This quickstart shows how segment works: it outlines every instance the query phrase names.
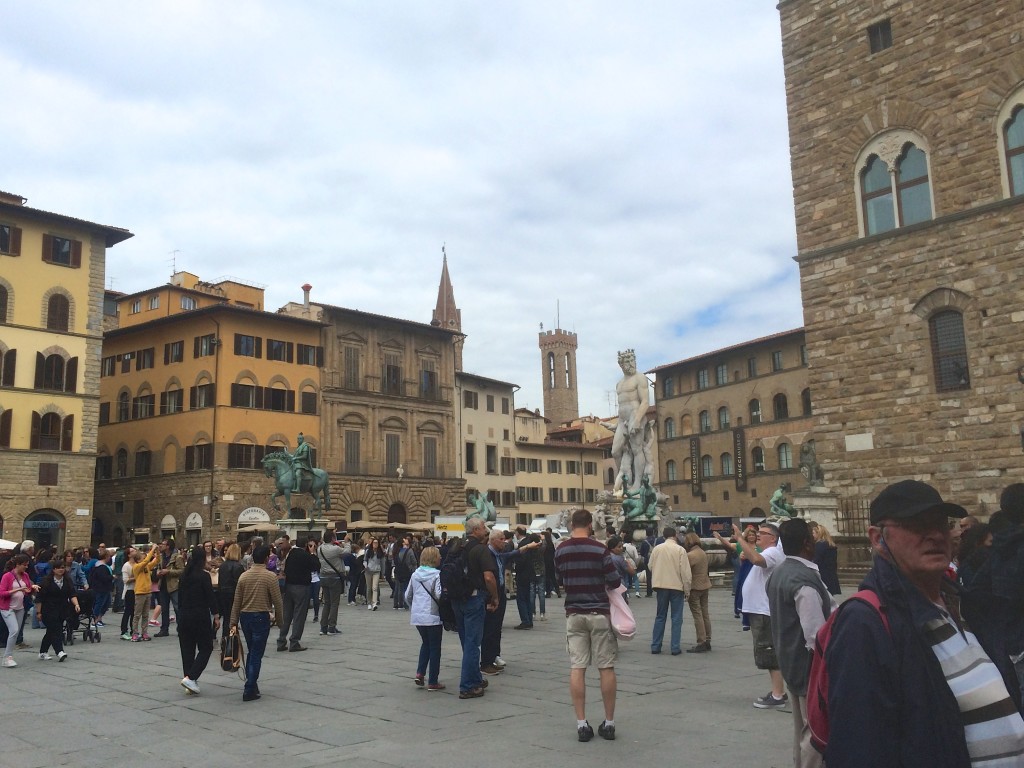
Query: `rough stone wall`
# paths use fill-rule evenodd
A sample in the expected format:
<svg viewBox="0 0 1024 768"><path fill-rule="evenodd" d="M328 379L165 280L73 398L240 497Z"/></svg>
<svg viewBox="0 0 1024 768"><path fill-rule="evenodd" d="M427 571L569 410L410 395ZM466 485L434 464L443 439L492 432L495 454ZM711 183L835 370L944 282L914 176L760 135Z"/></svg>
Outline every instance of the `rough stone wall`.
<svg viewBox="0 0 1024 768"><path fill-rule="evenodd" d="M540 333L539 339L544 407L544 415L550 422L552 428L579 418L576 358L577 338L575 333L558 329ZM548 353L554 353L554 389L550 385L548 359ZM569 386L566 386L566 369L565 358L568 353L570 361Z"/></svg>
<svg viewBox="0 0 1024 768"><path fill-rule="evenodd" d="M792 162L801 279L819 458L834 489L842 495L869 497L894 480L912 477L932 482L944 495L982 515L994 512L1001 487L1024 478L1021 432L1024 388L1018 378L1024 299L1024 198L1004 200L995 119L1004 101L1024 80L1024 57L1020 45L1024 8L1020 3L947 1L872 2L787 0L780 4L789 107ZM860 239L855 183L857 155L874 135L892 126L916 130L926 140L936 220ZM963 313L971 382L970 390L937 393L927 318L948 304ZM894 46L875 54L869 53L866 26L890 17Z"/></svg>

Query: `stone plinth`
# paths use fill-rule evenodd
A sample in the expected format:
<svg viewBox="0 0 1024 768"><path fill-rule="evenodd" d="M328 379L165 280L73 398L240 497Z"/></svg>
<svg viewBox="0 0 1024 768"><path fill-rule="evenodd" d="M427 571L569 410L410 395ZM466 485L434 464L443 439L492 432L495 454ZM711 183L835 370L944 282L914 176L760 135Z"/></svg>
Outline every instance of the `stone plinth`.
<svg viewBox="0 0 1024 768"><path fill-rule="evenodd" d="M806 520L821 523L831 532L836 532L839 502L835 493L822 486L813 486L791 492L791 502L797 509L800 517Z"/></svg>
<svg viewBox="0 0 1024 768"><path fill-rule="evenodd" d="M328 527L333 525L331 521L325 518L283 518L278 521L278 527L287 534L293 543L300 538L306 539L313 537L322 540L323 534Z"/></svg>

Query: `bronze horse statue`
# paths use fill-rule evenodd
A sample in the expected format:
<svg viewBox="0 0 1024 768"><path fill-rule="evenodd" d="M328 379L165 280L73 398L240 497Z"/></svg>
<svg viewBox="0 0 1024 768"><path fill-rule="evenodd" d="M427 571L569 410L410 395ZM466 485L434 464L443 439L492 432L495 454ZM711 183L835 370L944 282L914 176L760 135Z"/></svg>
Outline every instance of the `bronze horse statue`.
<svg viewBox="0 0 1024 768"><path fill-rule="evenodd" d="M285 505L290 518L292 514L291 496L294 485L294 477L289 454L278 451L264 455L262 462L266 477L273 477L276 485L276 492L271 497L271 502L275 510L280 511L277 498L283 495L285 499ZM304 473L301 485L301 493L312 496L314 503L312 514L331 509L328 474L324 469L314 468L311 475Z"/></svg>

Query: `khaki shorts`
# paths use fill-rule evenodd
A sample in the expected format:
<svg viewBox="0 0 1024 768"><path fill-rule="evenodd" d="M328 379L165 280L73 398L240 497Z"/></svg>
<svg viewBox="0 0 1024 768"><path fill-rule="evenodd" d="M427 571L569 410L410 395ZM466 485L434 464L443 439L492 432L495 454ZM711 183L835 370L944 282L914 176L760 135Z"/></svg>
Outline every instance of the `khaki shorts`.
<svg viewBox="0 0 1024 768"><path fill-rule="evenodd" d="M779 666L777 659L772 637L770 617L759 614L750 614L750 625L753 642L755 666L759 669L766 670L778 670Z"/></svg>
<svg viewBox="0 0 1024 768"><path fill-rule="evenodd" d="M609 617L601 614L588 613L586 614L571 614L566 618L567 638L567 648L570 659L570 666L574 669L584 669L594 663L598 669L614 668L617 657L617 639L611 628Z"/></svg>

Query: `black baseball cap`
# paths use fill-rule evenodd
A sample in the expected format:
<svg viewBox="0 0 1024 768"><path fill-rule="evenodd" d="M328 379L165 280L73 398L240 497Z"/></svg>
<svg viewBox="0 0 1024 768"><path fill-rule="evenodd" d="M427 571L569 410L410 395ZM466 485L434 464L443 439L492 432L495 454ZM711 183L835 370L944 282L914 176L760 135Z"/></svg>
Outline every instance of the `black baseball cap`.
<svg viewBox="0 0 1024 768"><path fill-rule="evenodd" d="M898 520L911 518L924 513L934 511L941 511L948 517L962 518L968 514L962 506L943 501L938 491L926 483L915 480L904 480L887 486L870 504L870 523L875 524L884 519Z"/></svg>

